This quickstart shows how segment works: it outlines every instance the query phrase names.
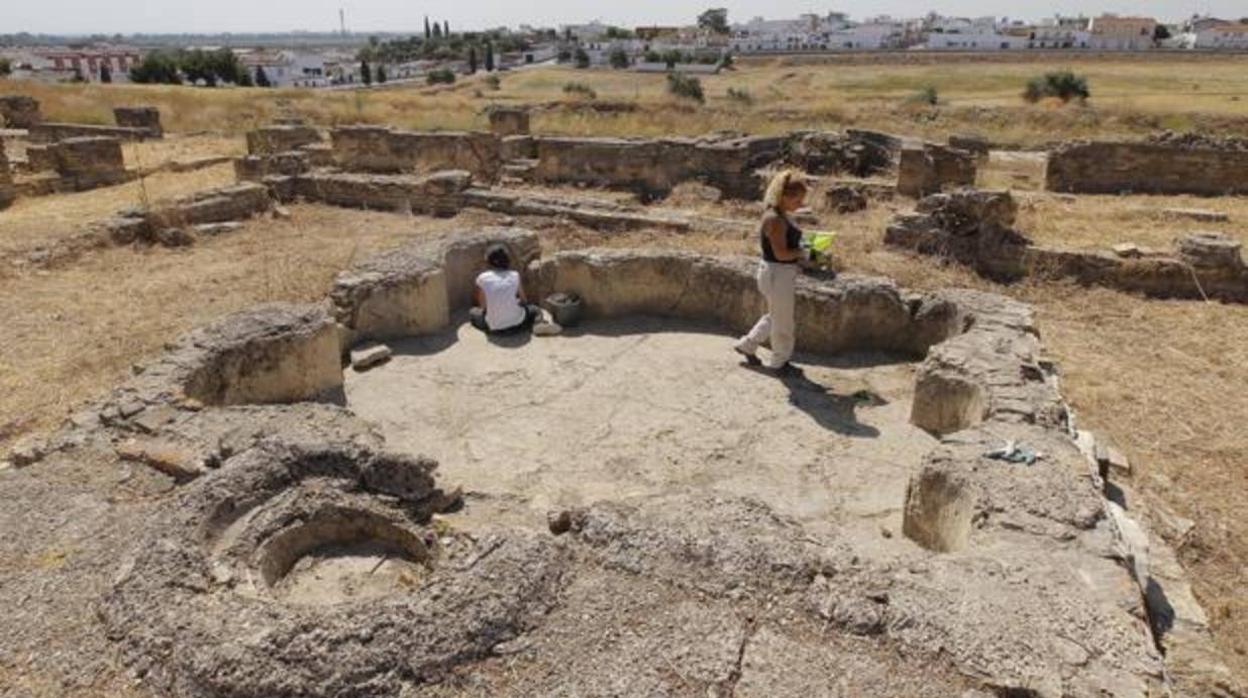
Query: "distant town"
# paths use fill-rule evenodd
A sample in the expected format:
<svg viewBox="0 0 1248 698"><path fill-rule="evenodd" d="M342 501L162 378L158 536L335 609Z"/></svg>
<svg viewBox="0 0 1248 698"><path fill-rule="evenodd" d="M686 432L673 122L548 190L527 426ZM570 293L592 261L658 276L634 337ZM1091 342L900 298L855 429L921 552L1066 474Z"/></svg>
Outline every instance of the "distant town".
<svg viewBox="0 0 1248 698"><path fill-rule="evenodd" d="M23 34L0 35L0 76L51 82L131 82L357 89L407 81L454 82L457 75L563 62L582 68L602 67L649 72L712 73L729 66L734 55L894 51L1248 51L1248 19L1195 16L1175 24L1144 16L1055 16L1032 22L999 17L951 17L932 13L918 18L870 17L857 22L845 13L807 14L788 19L754 18L746 22L731 22L726 10L710 8L687 26L615 26L596 21L550 28L521 27L459 32L446 21L426 19L424 28L413 34L353 34L343 25L339 32L239 35L120 36L60 37Z"/></svg>

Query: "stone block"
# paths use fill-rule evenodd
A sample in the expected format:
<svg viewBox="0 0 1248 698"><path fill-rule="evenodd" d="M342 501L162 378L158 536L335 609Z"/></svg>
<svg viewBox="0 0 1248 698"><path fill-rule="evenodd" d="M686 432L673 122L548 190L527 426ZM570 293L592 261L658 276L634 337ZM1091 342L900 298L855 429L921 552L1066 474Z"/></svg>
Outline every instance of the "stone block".
<svg viewBox="0 0 1248 698"><path fill-rule="evenodd" d="M39 102L33 98L22 95L5 95L0 97L0 125L6 128L17 129L30 129L42 121Z"/></svg>
<svg viewBox="0 0 1248 698"><path fill-rule="evenodd" d="M155 106L130 106L128 107L118 107L113 110L115 120L118 126L130 128L146 129L154 139L163 137L163 129L160 112Z"/></svg>
<svg viewBox="0 0 1248 698"><path fill-rule="evenodd" d="M1193 267L1199 268L1240 270L1244 267L1241 250L1242 245L1239 241L1217 232L1197 232L1179 239L1177 243L1180 258Z"/></svg>
<svg viewBox="0 0 1248 698"><path fill-rule="evenodd" d="M489 110L489 119L491 132L501 138L505 137L530 134L530 115L528 110L523 108L501 107L494 107Z"/></svg>
<svg viewBox="0 0 1248 698"><path fill-rule="evenodd" d="M120 140L112 137L75 137L60 141L52 146L56 160L56 171L76 190L85 190L119 183L132 178L125 170L124 157Z"/></svg>
<svg viewBox="0 0 1248 698"><path fill-rule="evenodd" d="M391 348L384 344L376 343L370 343L351 349L350 358L351 365L354 370L362 372L388 361L393 355Z"/></svg>
<svg viewBox="0 0 1248 698"><path fill-rule="evenodd" d="M16 198L17 194L16 189L10 167L4 147L3 141L0 139L0 211L10 206Z"/></svg>
<svg viewBox="0 0 1248 698"><path fill-rule="evenodd" d="M423 132L405 131L373 126L336 127L331 133L335 161L343 170L385 174L426 174L441 170L465 170L481 181L493 182L498 179L502 165L500 139L493 134L472 132Z"/></svg>

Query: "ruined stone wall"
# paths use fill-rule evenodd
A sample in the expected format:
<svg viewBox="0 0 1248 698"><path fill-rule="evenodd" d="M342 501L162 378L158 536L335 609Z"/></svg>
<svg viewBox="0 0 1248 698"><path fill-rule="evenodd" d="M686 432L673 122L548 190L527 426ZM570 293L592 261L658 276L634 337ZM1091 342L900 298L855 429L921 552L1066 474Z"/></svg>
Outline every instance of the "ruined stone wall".
<svg viewBox="0 0 1248 698"><path fill-rule="evenodd" d="M975 156L968 152L948 147L925 143L921 148L905 148L901 151L898 170L897 192L907 196L922 197L950 188L975 185L976 171Z"/></svg>
<svg viewBox="0 0 1248 698"><path fill-rule="evenodd" d="M502 164L500 139L493 134L473 132L421 132L394 130L386 127L368 126L351 126L334 129L331 133L335 161L339 167L349 171L383 173L416 173L421 174L442 170L466 170L480 181L497 181Z"/></svg>
<svg viewBox="0 0 1248 698"><path fill-rule="evenodd" d="M14 129L30 129L42 121L39 102L31 97L19 95L0 96L0 125Z"/></svg>
<svg viewBox="0 0 1248 698"><path fill-rule="evenodd" d="M132 128L128 127L65 123L43 122L29 128L31 141L46 143L56 142L71 138L86 137L101 137L114 138L128 142L142 141L154 138L148 128Z"/></svg>
<svg viewBox="0 0 1248 698"><path fill-rule="evenodd" d="M113 110L116 124L121 127L146 129L152 138L162 138L164 133L159 110L152 106L134 106L132 107L118 107Z"/></svg>
<svg viewBox="0 0 1248 698"><path fill-rule="evenodd" d="M535 180L552 184L569 183L634 190L644 197L664 197L680 182L701 181L721 189L728 198L754 200L761 196L762 183L753 170L778 156L784 139L776 138L747 138L723 141L705 141L694 139L674 139L652 140L611 138L539 137L534 139L538 163L532 175Z"/></svg>
<svg viewBox="0 0 1248 698"><path fill-rule="evenodd" d="M1085 285L1101 286L1158 297L1199 299L1213 298L1234 302L1248 302L1248 268L1241 256L1241 242L1217 233L1196 233L1178 239L1174 251L1147 251L1131 248L1121 254L1105 250L1064 249L1035 245L1027 236L1013 228L1016 206L1009 192L965 190L930 196L920 201L915 213L897 215L884 233L886 244L948 259L970 266L983 276L1002 281L1014 281L1029 277L1045 279L1069 279Z"/></svg>
<svg viewBox="0 0 1248 698"><path fill-rule="evenodd" d="M1046 170L1046 188L1051 191L1107 194L1132 193L1155 194L1188 194L1216 196L1248 193L1248 151L1205 147L1182 147L1164 144L1132 142L1078 142L1065 144L1050 152Z"/></svg>
<svg viewBox="0 0 1248 698"><path fill-rule="evenodd" d="M313 127L301 125L275 125L260 128L247 133L246 137L249 154L255 156L266 156L298 150L303 147L322 143L321 133Z"/></svg>
<svg viewBox="0 0 1248 698"><path fill-rule="evenodd" d="M76 137L59 141L50 148L54 153L57 171L71 188L80 191L114 184L129 180L134 176L125 169L124 158L120 139L105 137Z"/></svg>
<svg viewBox="0 0 1248 698"><path fill-rule="evenodd" d="M16 192L10 167L4 147L3 140L0 140L0 210L4 209L10 206L16 198Z"/></svg>

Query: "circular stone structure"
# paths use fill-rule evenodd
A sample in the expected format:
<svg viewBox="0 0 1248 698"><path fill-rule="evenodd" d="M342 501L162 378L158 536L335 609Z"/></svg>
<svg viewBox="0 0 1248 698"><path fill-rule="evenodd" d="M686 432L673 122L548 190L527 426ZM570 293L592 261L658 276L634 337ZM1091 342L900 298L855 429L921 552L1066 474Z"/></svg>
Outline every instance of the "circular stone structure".
<svg viewBox="0 0 1248 698"><path fill-rule="evenodd" d="M553 605L568 558L554 540L521 532L472 540L431 527L431 516L455 502L433 486L433 462L336 447L266 443L227 461L220 470L188 486L158 514L101 607L110 637L118 641L144 681L165 693L186 696L395 695L401 686L426 682L520 634Z"/></svg>
<svg viewBox="0 0 1248 698"><path fill-rule="evenodd" d="M801 279L796 310L806 376L783 381L737 367L729 345L762 311L750 260L645 250L577 250L542 259L533 233L503 229L385 253L340 275L325 306L260 308L194 333L115 392L93 418L110 435L171 442L200 461L171 463L166 448L130 449L131 456L173 471L185 485L152 517L100 607L105 627L136 674L161 695L200 697L544 695L850 695L965 696L970 689L997 695L1159 696L1167 687L1166 668L1141 608L1143 566L1094 469L1070 437L1068 414L1027 305L967 289L911 293L882 278ZM489 339L457 325L487 246L502 243L522 262L529 297L575 292L584 302L585 325L555 338ZM359 342L389 341L395 357L368 373L342 372L338 359ZM1030 465L988 456L1011 442L1043 456ZM436 455L463 499L436 487L432 459Z"/></svg>

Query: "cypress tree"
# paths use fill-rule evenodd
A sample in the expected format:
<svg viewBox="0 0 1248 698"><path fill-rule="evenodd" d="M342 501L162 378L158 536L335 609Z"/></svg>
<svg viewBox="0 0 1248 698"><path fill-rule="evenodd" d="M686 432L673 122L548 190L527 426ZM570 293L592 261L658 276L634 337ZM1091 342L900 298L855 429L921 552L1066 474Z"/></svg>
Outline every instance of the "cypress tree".
<svg viewBox="0 0 1248 698"><path fill-rule="evenodd" d="M424 21L424 32L426 41L432 37L431 30L429 19L425 16Z"/></svg>
<svg viewBox="0 0 1248 698"><path fill-rule="evenodd" d="M272 87L272 85L263 67L264 66L258 66L256 73L255 82L256 86L264 88Z"/></svg>
<svg viewBox="0 0 1248 698"><path fill-rule="evenodd" d="M474 74L477 72L478 64L477 52L475 46L470 46L468 54L469 74Z"/></svg>
<svg viewBox="0 0 1248 698"><path fill-rule="evenodd" d="M101 83L107 84L112 82L111 70L107 62L102 62L100 66L100 71L99 78Z"/></svg>
<svg viewBox="0 0 1248 698"><path fill-rule="evenodd" d="M362 61L361 66L361 79L365 85L372 85L372 73L370 65L367 61Z"/></svg>
<svg viewBox="0 0 1248 698"><path fill-rule="evenodd" d="M485 50L484 67L487 72L493 72L495 68L495 62L492 42L487 41L485 45Z"/></svg>
<svg viewBox="0 0 1248 698"><path fill-rule="evenodd" d="M447 38L451 36L449 28L449 21L444 20L443 25L443 36Z"/></svg>

